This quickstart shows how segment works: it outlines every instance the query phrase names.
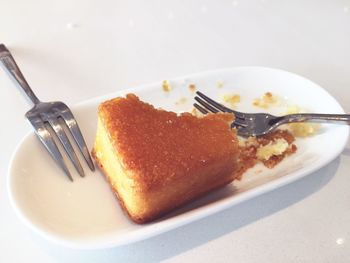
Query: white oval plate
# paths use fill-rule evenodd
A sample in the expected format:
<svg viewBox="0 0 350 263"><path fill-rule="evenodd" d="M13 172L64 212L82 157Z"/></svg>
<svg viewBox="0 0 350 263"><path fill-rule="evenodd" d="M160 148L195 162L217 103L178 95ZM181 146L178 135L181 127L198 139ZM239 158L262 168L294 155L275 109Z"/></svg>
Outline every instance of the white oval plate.
<svg viewBox="0 0 350 263"><path fill-rule="evenodd" d="M8 188L12 204L20 218L33 230L48 239L65 246L90 249L116 246L144 239L189 223L227 208L268 191L294 181L324 166L340 154L347 141L349 130L345 125L323 125L318 135L304 139L297 139L298 151L273 169L268 169L258 166L248 171L241 180L191 203L183 208L156 222L144 225L138 225L131 222L121 210L102 174L98 171L92 174L85 165L86 179L74 174L75 182L71 183L55 164L33 133L28 134L19 145L13 156L9 169ZM332 96L316 84L302 77L280 70L255 67L243 67L206 72L171 80L172 91L167 93L162 91L161 82L119 92L84 102L72 108L85 137L89 147L93 145L96 127L98 104L107 99L133 92L144 100L164 109L180 112L190 110L193 96L187 86L193 82L198 89L217 100L222 94L235 93L240 94L242 101L239 105L239 110L254 112L261 110L252 106L252 100L268 91L283 97L287 104L294 103L313 112L334 113L344 113L342 108ZM282 102L282 106L273 108L274 113L281 113L285 108ZM187 97L187 102L177 103L182 97ZM224 86L218 87L219 82Z"/></svg>

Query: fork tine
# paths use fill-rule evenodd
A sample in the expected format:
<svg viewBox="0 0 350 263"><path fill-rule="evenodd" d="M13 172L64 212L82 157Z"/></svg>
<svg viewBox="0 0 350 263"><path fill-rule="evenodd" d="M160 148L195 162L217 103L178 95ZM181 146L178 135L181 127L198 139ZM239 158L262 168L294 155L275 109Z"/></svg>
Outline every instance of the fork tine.
<svg viewBox="0 0 350 263"><path fill-rule="evenodd" d="M73 179L71 175L57 146L53 138L53 137L42 121L39 117L27 116L27 117L34 129L36 134L49 152L56 162L61 168L65 173L69 179L73 182Z"/></svg>
<svg viewBox="0 0 350 263"><path fill-rule="evenodd" d="M208 114L209 112L205 109L196 103L194 103L193 106L203 114Z"/></svg>
<svg viewBox="0 0 350 263"><path fill-rule="evenodd" d="M87 146L80 129L72 113L69 109L68 107L63 111L61 112L61 116L65 122L69 129L80 150L90 169L94 172L95 168L92 160Z"/></svg>
<svg viewBox="0 0 350 263"><path fill-rule="evenodd" d="M64 148L69 157L77 171L81 177L84 177L84 171L70 142L64 130L56 116L51 116L48 120L49 123L52 128L56 134Z"/></svg>
<svg viewBox="0 0 350 263"><path fill-rule="evenodd" d="M245 117L243 113L236 111L233 110L219 103L205 95L199 91L197 91L196 94L202 99L212 106L213 106L219 110L225 112L230 112L235 114L236 118L243 118Z"/></svg>
<svg viewBox="0 0 350 263"><path fill-rule="evenodd" d="M194 103L194 107L195 107L204 114L206 114L210 112L215 113L219 112L219 111L211 106L210 105L199 98L197 97L195 97L195 100L200 104ZM247 127L247 125L245 121L243 119L235 118L234 123L233 121L233 126L238 127L236 126L243 127Z"/></svg>
<svg viewBox="0 0 350 263"><path fill-rule="evenodd" d="M198 97L193 98L202 106L206 109L213 113L216 113L220 111L218 110L207 103L200 98Z"/></svg>
<svg viewBox="0 0 350 263"><path fill-rule="evenodd" d="M239 119L235 118L234 122L231 124L236 127L237 126L243 127L247 127L248 126L246 122L241 120L242 119Z"/></svg>
<svg viewBox="0 0 350 263"><path fill-rule="evenodd" d="M197 97L193 98L199 103L199 105L195 103L194 102L194 106L204 114L207 114L208 112L208 110L213 113L216 113L220 111L218 110L206 102L201 99L202 98ZM244 119L235 118L234 123L233 121L233 126L247 127L247 125ZM230 111L229 113L231 113ZM202 106L199 106L200 105Z"/></svg>

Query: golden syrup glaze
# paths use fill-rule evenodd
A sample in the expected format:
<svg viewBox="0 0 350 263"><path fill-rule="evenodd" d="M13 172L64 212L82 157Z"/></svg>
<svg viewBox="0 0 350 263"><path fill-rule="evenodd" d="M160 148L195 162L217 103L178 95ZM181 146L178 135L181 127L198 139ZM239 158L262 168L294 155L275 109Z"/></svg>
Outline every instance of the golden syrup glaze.
<svg viewBox="0 0 350 263"><path fill-rule="evenodd" d="M153 106L141 101L135 94L129 94L124 98L116 98L102 103L99 107L99 115L111 141L114 149L124 169L130 172L126 173L145 190L157 188L177 179L186 180L186 176L190 176L199 170L209 166L224 158L231 155L234 161L238 155L238 141L235 132L230 129L230 124L233 120L233 115L225 113L211 114L201 117L192 116L189 112L178 115L176 113L154 108Z"/></svg>

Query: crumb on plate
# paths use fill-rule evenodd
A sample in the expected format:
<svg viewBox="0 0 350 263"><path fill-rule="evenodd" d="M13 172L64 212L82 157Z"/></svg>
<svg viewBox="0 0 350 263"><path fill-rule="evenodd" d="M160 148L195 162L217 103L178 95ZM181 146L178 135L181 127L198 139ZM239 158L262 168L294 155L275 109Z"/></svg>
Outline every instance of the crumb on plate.
<svg viewBox="0 0 350 263"><path fill-rule="evenodd" d="M224 82L222 81L217 81L216 86L217 84L217 88L222 88L224 86Z"/></svg>
<svg viewBox="0 0 350 263"><path fill-rule="evenodd" d="M181 105L186 103L188 99L186 97L182 97L174 103L177 105Z"/></svg>
<svg viewBox="0 0 350 263"><path fill-rule="evenodd" d="M288 142L284 139L282 138L278 138L277 140L271 141L266 145L260 145L257 149L257 158L262 161L265 161L269 159L274 155L280 155L284 153L287 149L289 146Z"/></svg>
<svg viewBox="0 0 350 263"><path fill-rule="evenodd" d="M233 95L227 94L225 95L224 95L222 99L225 105L227 105L227 106L232 108L236 108L237 104L238 103L242 100L241 99L240 95L236 94L231 94Z"/></svg>
<svg viewBox="0 0 350 263"><path fill-rule="evenodd" d="M240 166L238 172L240 179L243 173L254 166L260 162L265 166L269 168L272 168L282 161L285 157L292 154L296 152L297 146L293 143L295 139L293 135L287 130L278 129L264 136L258 137L239 138L240 153L238 162Z"/></svg>
<svg viewBox="0 0 350 263"><path fill-rule="evenodd" d="M168 92L172 90L170 89L172 89L169 81L168 80L164 80L162 83L162 88L164 92Z"/></svg>
<svg viewBox="0 0 350 263"><path fill-rule="evenodd" d="M262 96L253 100L253 105L257 107L266 109L270 106L279 102L279 98L275 95L274 96L271 92L267 92Z"/></svg>
<svg viewBox="0 0 350 263"><path fill-rule="evenodd" d="M288 129L295 137L306 137L314 135L318 132L320 128L320 124L314 123L303 122L301 123L290 123L286 125ZM296 105L289 105L287 109L287 114L292 114L306 112Z"/></svg>
<svg viewBox="0 0 350 263"><path fill-rule="evenodd" d="M196 91L196 85L192 83L191 84L190 83L188 87L189 89L192 93Z"/></svg>

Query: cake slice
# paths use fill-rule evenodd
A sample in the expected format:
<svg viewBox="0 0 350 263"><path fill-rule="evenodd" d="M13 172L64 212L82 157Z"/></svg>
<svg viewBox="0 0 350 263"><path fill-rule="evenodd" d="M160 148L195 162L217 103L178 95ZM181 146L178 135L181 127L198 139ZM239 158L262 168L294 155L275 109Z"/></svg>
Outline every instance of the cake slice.
<svg viewBox="0 0 350 263"><path fill-rule="evenodd" d="M231 182L235 179L235 172L237 168L238 142L235 132L230 129L230 124L233 120L232 114L223 113L197 117L187 113L179 115L175 113L155 108L151 105L140 101L138 97L129 93L125 98L116 98L105 102L100 105L98 111L98 125L96 138L93 150L93 155L97 163L107 178L121 205L133 221L140 223L145 223L157 218L197 197Z"/></svg>

